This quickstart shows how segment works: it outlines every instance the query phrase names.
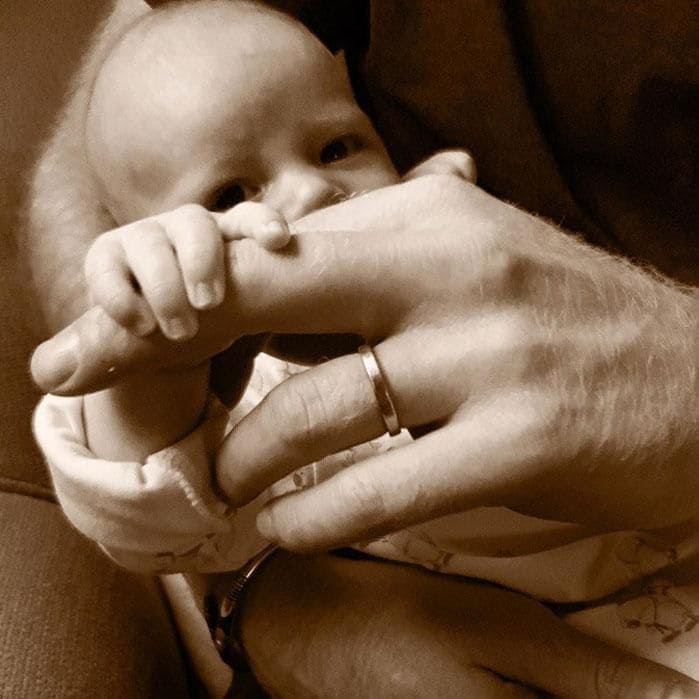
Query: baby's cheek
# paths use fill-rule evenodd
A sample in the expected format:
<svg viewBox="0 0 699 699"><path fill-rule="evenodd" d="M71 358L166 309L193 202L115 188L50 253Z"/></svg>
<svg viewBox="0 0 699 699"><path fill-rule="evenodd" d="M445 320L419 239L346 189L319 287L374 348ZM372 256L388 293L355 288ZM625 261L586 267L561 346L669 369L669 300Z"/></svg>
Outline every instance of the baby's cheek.
<svg viewBox="0 0 699 699"><path fill-rule="evenodd" d="M396 184L400 181L399 175L387 157L384 159L376 159L360 171L354 173L349 184L349 190L348 194L353 195L375 190L384 187Z"/></svg>

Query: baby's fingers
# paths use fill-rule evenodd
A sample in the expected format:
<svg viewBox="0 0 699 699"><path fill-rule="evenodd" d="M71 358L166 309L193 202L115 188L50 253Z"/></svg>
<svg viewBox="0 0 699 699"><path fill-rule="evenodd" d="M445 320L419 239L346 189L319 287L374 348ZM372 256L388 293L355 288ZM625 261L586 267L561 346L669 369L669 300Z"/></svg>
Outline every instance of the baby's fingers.
<svg viewBox="0 0 699 699"><path fill-rule="evenodd" d="M193 337L199 328L196 311L190 306L176 255L169 238L162 225L154 219L147 219L139 222L137 226L125 229L122 238L126 262L138 283L142 294L155 316L163 334L171 340L182 341Z"/></svg>
<svg viewBox="0 0 699 699"><path fill-rule="evenodd" d="M217 213L213 214L224 237L229 240L234 240L244 238L253 238L264 248L268 250L277 250L286 246L290 239L291 235L288 224L282 214L268 205L258 202L247 201L237 205L222 214Z"/></svg>
<svg viewBox="0 0 699 699"><path fill-rule="evenodd" d="M200 310L205 310L220 305L225 293L224 246L221 232L211 213L199 205L186 205L160 218L174 247L188 299L193 307Z"/></svg>
<svg viewBox="0 0 699 699"><path fill-rule="evenodd" d="M106 234L99 237L93 244L87 254L84 265L84 273L92 301L101 306L118 324L139 336L147 335L157 327L156 319L146 303L136 290L133 277L126 262L124 250L118 238Z"/></svg>

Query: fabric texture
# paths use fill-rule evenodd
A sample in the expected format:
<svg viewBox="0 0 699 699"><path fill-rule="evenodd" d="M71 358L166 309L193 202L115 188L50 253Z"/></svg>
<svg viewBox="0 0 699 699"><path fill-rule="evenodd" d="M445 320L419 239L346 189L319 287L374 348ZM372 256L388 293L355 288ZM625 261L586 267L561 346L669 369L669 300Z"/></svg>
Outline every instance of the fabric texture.
<svg viewBox="0 0 699 699"><path fill-rule="evenodd" d="M0 695L17 699L55 699L59 697L191 697L192 691L183 657L161 589L156 579L131 574L113 564L68 525L56 504L18 494L0 493L0 530L3 534L0 550Z"/></svg>
<svg viewBox="0 0 699 699"><path fill-rule="evenodd" d="M699 661L695 654L699 617L699 585L678 586L671 576L674 564L699 560L699 535L696 521L654 532L624 531L598 535L572 524L534 519L503 508L481 508L419 524L356 547L371 555L421 566L440 573L460 575L493 582L551 603L582 603L580 612L570 615L571 623L584 625L592 634L602 633L638 653L669 663L699 678ZM62 507L75 526L97 542L118 562L144 572L189 571L201 573L235 570L266 544L254 527L254 517L264 501L283 492L311 486L368 457L390 450L410 439L406 432L393 438L384 437L327 458L294 474L238 511L227 513L225 503L217 496L210 466L211 433L225 435L220 408L211 409L209 418L180 442L148 457L145 464L111 462L93 457L86 446L81 415L82 399L47 396L37 408L35 423L37 438L47 457ZM273 386L303 368L262 354L257 360L251 382L232 423L258 403Z"/></svg>

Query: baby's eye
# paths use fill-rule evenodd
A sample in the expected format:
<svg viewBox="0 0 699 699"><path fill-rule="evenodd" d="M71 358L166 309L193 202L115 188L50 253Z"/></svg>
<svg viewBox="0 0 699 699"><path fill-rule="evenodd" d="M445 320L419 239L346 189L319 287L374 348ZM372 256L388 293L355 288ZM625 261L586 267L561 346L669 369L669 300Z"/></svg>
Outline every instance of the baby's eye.
<svg viewBox="0 0 699 699"><path fill-rule="evenodd" d="M348 135L334 139L324 146L320 153L319 159L322 164L328 164L343 160L361 149L362 145L361 141L357 137Z"/></svg>
<svg viewBox="0 0 699 699"><path fill-rule="evenodd" d="M235 183L228 183L214 193L206 207L209 211L220 212L226 211L236 205L246 200L246 194L242 185Z"/></svg>

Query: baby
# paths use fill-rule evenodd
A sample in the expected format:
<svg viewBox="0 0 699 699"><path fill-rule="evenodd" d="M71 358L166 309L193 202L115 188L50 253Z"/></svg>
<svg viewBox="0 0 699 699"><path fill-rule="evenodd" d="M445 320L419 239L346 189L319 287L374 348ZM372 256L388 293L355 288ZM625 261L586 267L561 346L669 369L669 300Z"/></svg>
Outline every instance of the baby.
<svg viewBox="0 0 699 699"><path fill-rule="evenodd" d="M301 25L285 15L247 2L204 2L165 8L149 14L122 37L103 65L93 89L86 127L87 155L102 188L103 202L119 225L155 216L145 236L143 224L106 235L91 251L86 266L92 295L117 321L141 335L154 330L156 320L164 334L174 340L186 339L196 332L196 312L219 304L224 294L222 238L252 237L273 250L289 241L288 223L311 211L353 195L396 183L399 178L376 131L355 101L342 57L335 57ZM412 174L452 171L470 179L474 176L473 161L463 151L437 154ZM127 271L138 285L139 294L122 272ZM156 215L196 203L162 217Z"/></svg>
<svg viewBox="0 0 699 699"><path fill-rule="evenodd" d="M164 7L139 19L118 41L104 62L93 88L86 125L86 151L107 208L119 227L97 238L86 258L86 275L91 295L118 323L143 336L158 328L172 340L183 341L197 333L197 314L221 303L225 292L223 241L247 237L272 250L283 248L290 239L289 223L313 210L367 191L397 183L400 179L370 121L356 104L344 64L301 25L282 14L245 2L204 0ZM255 527L255 514L271 496L324 479L353 462L391 447L390 439L378 440L302 470L233 514L222 500L211 475L211 458L230 421L241 419L273 386L300 368L265 356L258 362L247 392L231 415L206 395L206 367L184 367L180 378L155 376L84 399L47 396L37 410L34 430L50 465L58 498L70 520L124 566L149 572L233 570L266 546ZM543 599L569 603L599 599L666 565L675 553L660 540L630 531L594 537L572 525L534 520L500 508L483 508L419 525L361 546L374 555L495 582ZM573 615L570 622L652 656L628 630L647 623L646 617L619 626L617 606L613 603ZM476 173L472 159L461 151L436 154L406 176L448 171L472 182ZM673 619L682 611L675 624L681 632L691 615L683 600L673 600Z"/></svg>

